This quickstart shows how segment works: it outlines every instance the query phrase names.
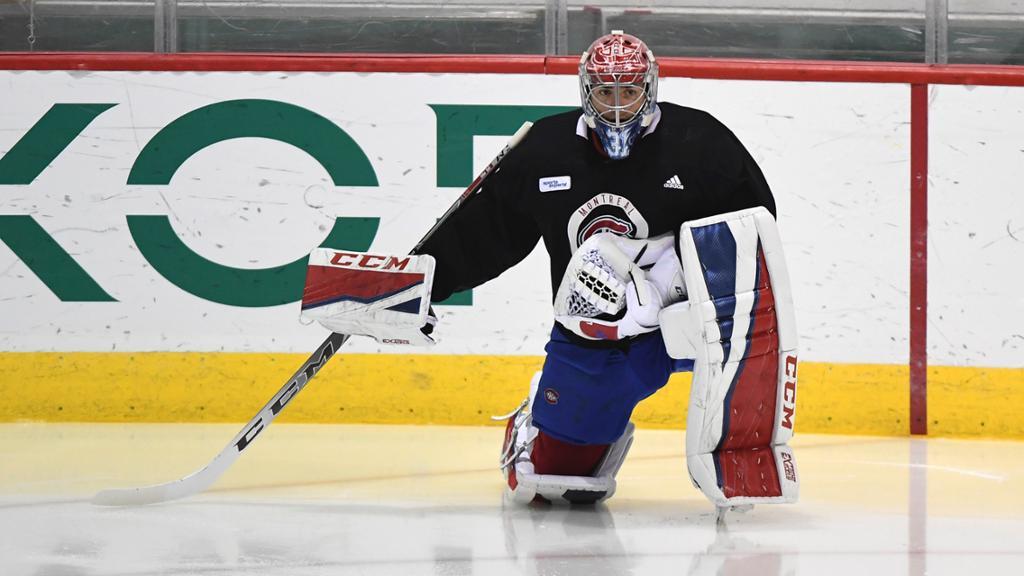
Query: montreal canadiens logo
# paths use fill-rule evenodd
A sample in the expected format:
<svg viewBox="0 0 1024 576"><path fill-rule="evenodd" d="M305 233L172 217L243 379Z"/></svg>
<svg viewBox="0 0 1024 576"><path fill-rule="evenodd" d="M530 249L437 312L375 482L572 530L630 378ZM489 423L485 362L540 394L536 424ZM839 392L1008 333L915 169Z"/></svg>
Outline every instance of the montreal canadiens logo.
<svg viewBox="0 0 1024 576"><path fill-rule="evenodd" d="M636 238L648 238L648 224L645 218L627 198L613 194L598 194L576 209L568 221L567 232L572 251L576 251L585 240L597 233L609 232L622 236Z"/></svg>
<svg viewBox="0 0 1024 576"><path fill-rule="evenodd" d="M600 217L590 223L582 230L578 233L578 239L581 245L588 238L598 233L610 232L622 236L632 236L635 231L635 226L630 222L611 215Z"/></svg>
<svg viewBox="0 0 1024 576"><path fill-rule="evenodd" d="M559 395L557 391L551 388L546 388L544 391L544 397L546 402L550 404L555 405L558 403Z"/></svg>

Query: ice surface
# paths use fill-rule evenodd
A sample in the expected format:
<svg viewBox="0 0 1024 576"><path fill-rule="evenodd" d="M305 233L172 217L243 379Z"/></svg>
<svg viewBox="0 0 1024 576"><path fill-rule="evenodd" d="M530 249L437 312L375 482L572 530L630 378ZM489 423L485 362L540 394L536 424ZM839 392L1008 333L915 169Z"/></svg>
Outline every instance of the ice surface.
<svg viewBox="0 0 1024 576"><path fill-rule="evenodd" d="M180 502L139 508L100 508L87 503L95 490L170 480L204 465L238 429L237 425L0 424L0 575L145 575L196 574L464 575L821 574L919 574L1013 573L1024 561L1024 443L984 441L797 435L794 445L802 479L802 501L797 505L761 506L746 514L728 513L724 526L716 526L716 511L686 478L682 432L640 430L620 477L619 492L605 505L590 508L504 507L496 464L502 429L492 428L275 424L209 492Z"/></svg>

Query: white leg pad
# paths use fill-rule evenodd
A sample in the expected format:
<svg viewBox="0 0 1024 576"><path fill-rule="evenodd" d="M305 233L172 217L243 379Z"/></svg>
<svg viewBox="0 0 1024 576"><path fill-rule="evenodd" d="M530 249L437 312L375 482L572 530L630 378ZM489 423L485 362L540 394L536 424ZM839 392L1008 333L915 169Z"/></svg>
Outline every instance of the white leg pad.
<svg viewBox="0 0 1024 576"><path fill-rule="evenodd" d="M685 223L679 233L679 252L689 300L688 306L669 307L661 314L686 338L676 344L676 353L693 343L695 361L687 424L687 460L691 478L710 500L721 506L761 502L792 502L798 496L798 478L792 452L786 444L792 436L795 415L797 348L796 325L786 265L775 221L764 208L755 208Z"/></svg>

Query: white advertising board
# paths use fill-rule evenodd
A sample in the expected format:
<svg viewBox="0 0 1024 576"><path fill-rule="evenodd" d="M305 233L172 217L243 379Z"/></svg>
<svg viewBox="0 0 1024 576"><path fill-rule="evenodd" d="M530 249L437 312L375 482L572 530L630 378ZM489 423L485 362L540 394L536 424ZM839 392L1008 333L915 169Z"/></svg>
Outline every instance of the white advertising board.
<svg viewBox="0 0 1024 576"><path fill-rule="evenodd" d="M0 164L0 210L7 236L17 235L22 245L0 244L0 349L8 351L310 351L326 334L321 327L300 324L295 289L285 298L267 287L275 278L257 275L233 284L247 270L285 269L333 234L377 252L403 252L412 246L502 145L516 107L570 107L577 104L575 77L487 74L96 72L0 72L0 155L17 151L18 166ZM719 81L663 78L660 98L710 111L731 127L759 161L777 197L781 230L790 263L804 361L902 363L907 361L909 258L909 88L904 85ZM541 355L551 321L547 258L539 249L518 267L472 292L472 305L442 306L439 345L422 353ZM79 267L76 273L38 238L40 229ZM68 142L51 161L33 169L32 161L63 138ZM197 276L224 279L212 293L188 288ZM412 352L365 341L351 344L352 351ZM323 130L325 139L295 144L294 133ZM500 117L480 121L482 107ZM82 286L81 273L95 284L91 292ZM273 124L274 138L256 128Z"/></svg>
<svg viewBox="0 0 1024 576"><path fill-rule="evenodd" d="M928 353L930 363L953 366L1024 367L1024 216L1024 88L937 86L931 88L931 113L929 223L929 294Z"/></svg>

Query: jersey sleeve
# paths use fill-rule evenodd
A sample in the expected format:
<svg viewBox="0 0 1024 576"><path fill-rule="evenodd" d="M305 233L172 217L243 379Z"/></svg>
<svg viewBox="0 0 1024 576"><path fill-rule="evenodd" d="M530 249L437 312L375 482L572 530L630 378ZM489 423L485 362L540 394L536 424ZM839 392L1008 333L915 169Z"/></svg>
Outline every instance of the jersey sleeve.
<svg viewBox="0 0 1024 576"><path fill-rule="evenodd" d="M525 179L522 168L525 162L519 152L528 141L524 141L504 159L498 170L488 177L480 191L471 197L440 226L421 248L420 253L432 255L437 260L431 299L435 302L446 299L455 292L472 288L491 280L526 257L530 253L540 237L540 230L529 210L528 189L523 186Z"/></svg>

